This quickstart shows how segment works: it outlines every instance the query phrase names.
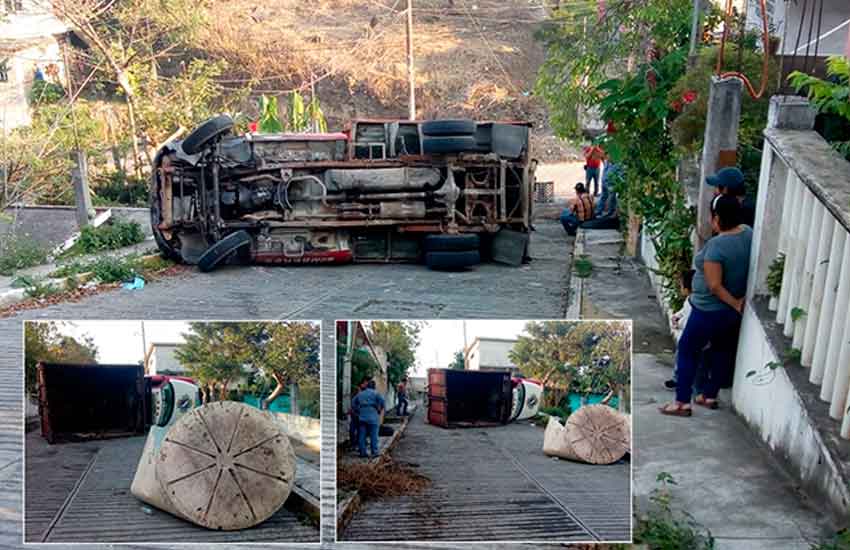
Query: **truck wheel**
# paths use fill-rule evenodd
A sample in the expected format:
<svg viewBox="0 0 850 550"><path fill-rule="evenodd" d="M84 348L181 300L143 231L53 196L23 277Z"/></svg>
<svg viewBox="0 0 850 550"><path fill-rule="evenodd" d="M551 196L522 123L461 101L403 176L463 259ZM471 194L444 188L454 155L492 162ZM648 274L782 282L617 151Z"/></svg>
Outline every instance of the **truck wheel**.
<svg viewBox="0 0 850 550"><path fill-rule="evenodd" d="M423 135L430 136L454 136L473 135L476 133L477 125L475 121L464 119L447 119L443 120L436 120L423 122L421 127Z"/></svg>
<svg viewBox="0 0 850 550"><path fill-rule="evenodd" d="M233 253L242 247L251 245L252 239L250 234L242 229L228 235L214 244L203 253L198 262L199 271L206 272L212 271Z"/></svg>
<svg viewBox="0 0 850 550"><path fill-rule="evenodd" d="M453 235L435 234L425 236L424 248L426 252L457 251L475 251L479 250L480 244L480 237L476 234L467 234Z"/></svg>
<svg viewBox="0 0 850 550"><path fill-rule="evenodd" d="M480 253L476 250L466 251L457 251L427 252L425 256L426 265L431 269L440 270L458 270L475 266L480 264Z"/></svg>
<svg viewBox="0 0 850 550"><path fill-rule="evenodd" d="M231 117L227 115L220 115L209 119L192 131L182 143L181 147L186 154L193 155L202 151L211 141L217 137L225 134L233 128L234 123Z"/></svg>
<svg viewBox="0 0 850 550"><path fill-rule="evenodd" d="M424 137L422 143L424 154L449 154L469 152L487 152L488 148L480 146L473 135L464 135L462 136Z"/></svg>

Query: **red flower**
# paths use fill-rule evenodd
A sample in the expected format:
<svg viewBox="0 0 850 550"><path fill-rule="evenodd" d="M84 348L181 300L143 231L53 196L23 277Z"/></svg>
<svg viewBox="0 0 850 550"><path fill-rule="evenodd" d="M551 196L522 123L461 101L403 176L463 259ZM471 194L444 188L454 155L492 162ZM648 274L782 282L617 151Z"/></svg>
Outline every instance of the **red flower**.
<svg viewBox="0 0 850 550"><path fill-rule="evenodd" d="M685 104L691 104L697 99L698 95L696 91L692 90L688 90L683 94L682 99L683 100Z"/></svg>
<svg viewBox="0 0 850 550"><path fill-rule="evenodd" d="M682 102L678 100L676 100L671 103L671 108L677 112L682 112L683 106Z"/></svg>
<svg viewBox="0 0 850 550"><path fill-rule="evenodd" d="M257 121L253 121L248 124L248 128L251 133L257 133L258 129L258 123Z"/></svg>
<svg viewBox="0 0 850 550"><path fill-rule="evenodd" d="M612 134L616 133L617 129L615 124L614 121L608 121L607 126L607 130L606 130L608 134Z"/></svg>

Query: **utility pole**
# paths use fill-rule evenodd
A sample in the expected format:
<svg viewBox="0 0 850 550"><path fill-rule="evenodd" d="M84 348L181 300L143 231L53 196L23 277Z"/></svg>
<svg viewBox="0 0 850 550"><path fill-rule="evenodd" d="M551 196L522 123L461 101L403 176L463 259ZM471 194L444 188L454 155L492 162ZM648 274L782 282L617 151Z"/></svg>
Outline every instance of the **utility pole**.
<svg viewBox="0 0 850 550"><path fill-rule="evenodd" d="M407 31L406 35L407 39L408 68L409 88L409 120L416 120L415 84L414 50L413 49L413 11L412 0L407 0Z"/></svg>
<svg viewBox="0 0 850 550"><path fill-rule="evenodd" d="M81 230L90 223L95 214L91 201L91 197L88 182L87 157L80 147L74 104L74 91L70 73L71 69L68 61L67 48L67 41L62 42L62 51L67 90L73 130L74 131L75 151L71 156L75 166L72 170L71 177L75 194L78 226Z"/></svg>
<svg viewBox="0 0 850 550"><path fill-rule="evenodd" d="M696 52L698 41L698 35L701 27L702 7L702 0L693 0L693 7L692 24L688 61L689 66L694 66L696 59Z"/></svg>
<svg viewBox="0 0 850 550"><path fill-rule="evenodd" d="M468 356L467 333L467 328L466 321L462 321L463 329L463 356L464 370L468 370Z"/></svg>

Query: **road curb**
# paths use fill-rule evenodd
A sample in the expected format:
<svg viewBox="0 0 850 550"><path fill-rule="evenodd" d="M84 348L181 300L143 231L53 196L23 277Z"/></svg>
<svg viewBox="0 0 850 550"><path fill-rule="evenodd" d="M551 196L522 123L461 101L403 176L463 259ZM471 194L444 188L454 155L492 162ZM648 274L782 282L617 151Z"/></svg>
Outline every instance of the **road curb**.
<svg viewBox="0 0 850 550"><path fill-rule="evenodd" d="M579 228L577 232L569 270L570 274L569 295L569 303L565 317L567 319L581 319L584 287L584 278L577 276L573 270L575 259L584 255L585 243L585 233L583 229Z"/></svg>

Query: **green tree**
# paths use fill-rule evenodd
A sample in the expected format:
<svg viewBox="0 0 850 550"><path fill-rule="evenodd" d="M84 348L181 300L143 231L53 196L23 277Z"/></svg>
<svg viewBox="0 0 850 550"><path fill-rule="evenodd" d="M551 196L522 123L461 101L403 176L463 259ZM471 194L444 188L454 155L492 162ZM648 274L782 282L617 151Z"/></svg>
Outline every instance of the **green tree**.
<svg viewBox="0 0 850 550"><path fill-rule="evenodd" d="M175 356L201 386L205 402L209 402L214 398L215 390L219 389L219 399L226 399L228 384L240 378L244 373L244 366L250 362L253 352L250 342L252 323L222 322L190 322L191 332L183 334L184 342L175 349Z"/></svg>
<svg viewBox="0 0 850 550"><path fill-rule="evenodd" d="M319 328L315 323L285 321L281 322L191 322L191 332L184 335L185 342L178 347L175 353L178 359L198 381L205 390L205 400L212 399L215 389L219 389L219 399L226 399L228 385L243 377L248 369L257 369L262 388L272 388L271 393L263 400L266 406L275 400L289 385L315 380L319 373Z"/></svg>
<svg viewBox="0 0 850 550"><path fill-rule="evenodd" d="M28 394L36 395L37 390L36 367L39 362L52 363L83 364L90 364L97 363L98 350L91 337L86 335L76 339L60 331L61 323L53 321L44 322L27 322L24 326L24 333L25 383Z"/></svg>
<svg viewBox="0 0 850 550"><path fill-rule="evenodd" d="M454 355L452 361L448 367L449 369L460 370L465 370L465 356L463 350L457 350Z"/></svg>
<svg viewBox="0 0 850 550"><path fill-rule="evenodd" d="M180 0L165 2L158 0L124 0L120 2L109 0L45 0L56 15L68 23L91 46L86 58L100 75L102 82L117 83L117 91L124 99L127 108L129 136L134 154L134 164L138 170L140 155L137 139L139 135L138 127L139 85L149 75L156 74L159 60L187 51L207 15L205 3Z"/></svg>
<svg viewBox="0 0 850 550"><path fill-rule="evenodd" d="M680 48L662 58L643 64L632 74L622 79L611 79L598 87L604 96L599 105L605 120L612 121L618 130L604 140L604 145L613 163L620 167L620 177L613 179L613 186L621 202L621 207L629 213L642 219L643 229L655 246L659 263L658 273L662 276L664 296L673 309L681 308L682 300L678 284L681 273L689 268L692 255L690 236L696 214L685 205L684 191L676 176L678 156L668 128L679 112L669 100L670 92L685 72L687 50Z"/></svg>
<svg viewBox="0 0 850 550"><path fill-rule="evenodd" d="M580 132L579 111L596 105L602 95L598 87L612 76L623 74L626 67L644 61L648 49L655 58L688 44L693 0L609 0L601 13L596 0L569 1L555 10L539 36L546 46L546 58L539 72L536 93L542 96L548 104L552 126L561 137L578 137Z"/></svg>
<svg viewBox="0 0 850 550"><path fill-rule="evenodd" d="M609 392L620 394L629 383L631 339L630 325L625 322L581 321L545 321L526 323L525 334L520 336L508 356L524 375L539 379L548 390L544 397L554 405L558 405L564 388L584 394Z"/></svg>
<svg viewBox="0 0 850 550"><path fill-rule="evenodd" d="M371 338L373 342L387 352L387 360L388 382L392 387L397 384L415 364L415 352L420 342L420 333L425 323L415 321L373 321L370 326Z"/></svg>
<svg viewBox="0 0 850 550"><path fill-rule="evenodd" d="M259 323L255 326L250 339L253 351L250 361L264 376L274 381L275 387L264 401L268 407L286 388L290 384L309 384L319 378L320 329L316 323L288 321L276 323Z"/></svg>

